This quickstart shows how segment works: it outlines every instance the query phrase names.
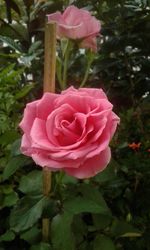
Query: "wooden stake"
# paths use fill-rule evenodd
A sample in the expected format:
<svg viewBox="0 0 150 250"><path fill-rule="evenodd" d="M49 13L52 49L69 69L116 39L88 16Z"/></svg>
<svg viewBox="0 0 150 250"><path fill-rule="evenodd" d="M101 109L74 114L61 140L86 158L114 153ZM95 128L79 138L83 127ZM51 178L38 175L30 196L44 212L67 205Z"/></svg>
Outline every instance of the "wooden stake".
<svg viewBox="0 0 150 250"><path fill-rule="evenodd" d="M56 60L56 23L54 23L50 22L52 23L47 23L45 29L45 46L44 65L44 86L43 91L46 92L55 92L55 80ZM51 172L46 166L43 170L43 194L48 197L50 193L51 187ZM42 223L42 229L43 241L48 242L49 240L49 231L50 223L49 218L43 218Z"/></svg>
<svg viewBox="0 0 150 250"><path fill-rule="evenodd" d="M45 54L44 71L44 92L55 92L55 80L56 62L56 23L52 23L52 22L46 24L45 33Z"/></svg>

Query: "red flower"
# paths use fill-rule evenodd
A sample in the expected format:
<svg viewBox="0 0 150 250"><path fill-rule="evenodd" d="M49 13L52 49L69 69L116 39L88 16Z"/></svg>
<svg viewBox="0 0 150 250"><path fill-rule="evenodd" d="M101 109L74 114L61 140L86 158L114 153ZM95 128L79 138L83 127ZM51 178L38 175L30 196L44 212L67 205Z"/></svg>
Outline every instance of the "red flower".
<svg viewBox="0 0 150 250"><path fill-rule="evenodd" d="M141 144L140 142L138 143L132 142L134 143L128 144L129 148L133 149L131 150L136 150L140 148Z"/></svg>

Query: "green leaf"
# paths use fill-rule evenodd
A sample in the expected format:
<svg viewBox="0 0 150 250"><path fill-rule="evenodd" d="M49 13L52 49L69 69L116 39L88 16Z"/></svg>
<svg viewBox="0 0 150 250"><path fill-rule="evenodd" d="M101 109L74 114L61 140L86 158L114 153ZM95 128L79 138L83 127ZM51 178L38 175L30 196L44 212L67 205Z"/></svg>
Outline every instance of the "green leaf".
<svg viewBox="0 0 150 250"><path fill-rule="evenodd" d="M103 208L103 205L98 204L96 201L92 200L82 197L77 197L69 200L64 203L64 210L70 212L68 213L76 214L83 213L81 212L98 213L107 214L108 212L104 206Z"/></svg>
<svg viewBox="0 0 150 250"><path fill-rule="evenodd" d="M132 234L134 238L137 233L137 237L141 236L141 232L136 228L124 221L120 221L116 219L116 220L113 221L111 228L111 232L114 236L123 237L133 237L131 236Z"/></svg>
<svg viewBox="0 0 150 250"><path fill-rule="evenodd" d="M51 228L51 235L52 243L54 250L75 250L75 246L73 234L71 230L71 225L73 217L74 216L68 213L63 213L65 214L55 216L52 221Z"/></svg>
<svg viewBox="0 0 150 250"><path fill-rule="evenodd" d="M20 90L20 91L16 93L15 98L16 99L18 100L22 98L28 94L34 87L34 84L30 84L25 86Z"/></svg>
<svg viewBox="0 0 150 250"><path fill-rule="evenodd" d="M51 245L47 243L41 242L41 243L34 245L29 249L31 250L52 250Z"/></svg>
<svg viewBox="0 0 150 250"><path fill-rule="evenodd" d="M31 65L32 60L36 59L37 55L36 52L35 54L29 55L24 55L20 57L20 62L22 62L26 67L30 67Z"/></svg>
<svg viewBox="0 0 150 250"><path fill-rule="evenodd" d="M26 197L28 196L24 197L19 201L17 205L12 211L10 217L10 225L13 231L18 232L26 230L34 225L38 220L41 216L44 208L46 205L48 201L46 197L41 198L40 200L33 197Z"/></svg>
<svg viewBox="0 0 150 250"><path fill-rule="evenodd" d="M21 139L18 139L14 141L11 147L11 156L17 156L21 154L20 148L21 144Z"/></svg>
<svg viewBox="0 0 150 250"><path fill-rule="evenodd" d="M61 49L63 57L64 57L68 47L69 41L68 39L64 38L62 39L61 40Z"/></svg>
<svg viewBox="0 0 150 250"><path fill-rule="evenodd" d="M43 185L42 180L42 172L43 171L35 170L31 172L27 175L22 177L20 182L19 189L22 192L26 194L34 193L37 194L41 194L42 192Z"/></svg>
<svg viewBox="0 0 150 250"><path fill-rule="evenodd" d="M28 51L28 54L36 53L34 52L41 46L42 42L40 41L35 41L30 47Z"/></svg>
<svg viewBox="0 0 150 250"><path fill-rule="evenodd" d="M62 183L65 184L67 184L71 183L76 184L78 182L77 179L71 176L65 174L62 179Z"/></svg>
<svg viewBox="0 0 150 250"><path fill-rule="evenodd" d="M57 77L60 85L61 87L62 81L62 63L61 59L57 56L56 61L57 59L56 64L56 71Z"/></svg>
<svg viewBox="0 0 150 250"><path fill-rule="evenodd" d="M84 221L82 217L83 216L79 214L77 215L76 215L73 217L72 228L75 238L77 246L78 245L82 244L80 243L84 241L85 237L86 234L87 236L88 232L88 228L89 230L88 226Z"/></svg>
<svg viewBox="0 0 150 250"><path fill-rule="evenodd" d="M3 36L0 35L0 40L5 43L10 47L16 51L21 52L22 52L22 49L20 45L16 42L14 42L14 40L9 37Z"/></svg>
<svg viewBox="0 0 150 250"><path fill-rule="evenodd" d="M11 158L10 159L5 168L3 174L3 180L6 180L7 179L12 175L20 168L27 165L31 164L32 160L31 162L31 159L26 157L22 155L18 155L20 156L16 156Z"/></svg>
<svg viewBox="0 0 150 250"><path fill-rule="evenodd" d="M105 209L105 214L107 211L107 214L111 214L109 209L102 195L96 187L90 184L82 184L79 191L81 192L84 198L90 200L98 205L103 208L104 211Z"/></svg>
<svg viewBox="0 0 150 250"><path fill-rule="evenodd" d="M12 130L6 130L8 131L4 132L2 136L0 136L0 144L3 145L7 145L13 143L17 138L18 140L19 135L16 131Z"/></svg>
<svg viewBox="0 0 150 250"><path fill-rule="evenodd" d="M30 243L30 244L36 242L37 242L37 241L39 238L41 234L41 230L40 229L36 227L32 227L32 228L25 232L20 235L20 238Z"/></svg>
<svg viewBox="0 0 150 250"><path fill-rule="evenodd" d="M65 208L68 212L69 211L74 214L78 214L84 212L94 213L99 214L109 215L110 217L111 213L106 203L98 189L94 186L90 184L81 184L78 189L78 193L79 191L81 194L81 196L79 196L73 199L69 200L64 203L64 210Z"/></svg>
<svg viewBox="0 0 150 250"><path fill-rule="evenodd" d="M111 224L112 217L108 216L109 215L94 214L92 215L94 226L97 230L101 230L104 229L109 226L110 222Z"/></svg>
<svg viewBox="0 0 150 250"><path fill-rule="evenodd" d="M97 236L94 241L93 246L93 250L114 250L116 249L114 244L112 240L108 237L104 236Z"/></svg>
<svg viewBox="0 0 150 250"><path fill-rule="evenodd" d="M18 194L17 193L13 191L14 192L12 192L5 196L3 202L2 206L4 207L8 207L12 206L16 204L18 200Z"/></svg>
<svg viewBox="0 0 150 250"><path fill-rule="evenodd" d="M6 242L14 240L15 236L15 233L10 230L6 231L3 235L0 236L0 242L4 241L8 241Z"/></svg>

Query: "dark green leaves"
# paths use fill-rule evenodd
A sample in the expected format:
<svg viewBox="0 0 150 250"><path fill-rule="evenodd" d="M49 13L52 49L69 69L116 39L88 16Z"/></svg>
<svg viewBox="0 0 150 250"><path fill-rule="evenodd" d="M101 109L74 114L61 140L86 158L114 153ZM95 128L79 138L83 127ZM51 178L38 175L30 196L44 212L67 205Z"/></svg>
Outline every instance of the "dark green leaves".
<svg viewBox="0 0 150 250"><path fill-rule="evenodd" d="M39 240L41 236L41 230L36 226L35 226L30 229L22 233L21 234L20 238L26 241L31 244L32 244Z"/></svg>
<svg viewBox="0 0 150 250"><path fill-rule="evenodd" d="M42 194L42 189L43 185L42 180L42 171L35 170L31 172L27 175L22 177L20 182L19 189L22 192L26 194L36 194L34 195Z"/></svg>
<svg viewBox="0 0 150 250"><path fill-rule="evenodd" d="M54 250L61 250L59 249L66 250L75 250L75 245L74 238L73 234L71 230L71 225L73 217L73 214L65 213L61 215L57 215L56 218L55 216L52 222L51 237L52 235L52 242Z"/></svg>
<svg viewBox="0 0 150 250"><path fill-rule="evenodd" d="M64 209L69 213L76 214L85 212L94 213L105 213L109 210L105 210L107 209L93 200L88 199L80 197L76 197L78 198L73 198L73 199L68 201L64 203Z"/></svg>
<svg viewBox="0 0 150 250"><path fill-rule="evenodd" d="M42 242L41 243L34 245L29 249L31 250L53 250L50 245L50 244Z"/></svg>
<svg viewBox="0 0 150 250"><path fill-rule="evenodd" d="M75 250L75 242L81 241L84 240L83 235L87 233L84 229L86 226L80 217L77 217L82 227L81 228L80 235L77 231L76 233L77 227L77 226L75 222L73 224L73 219L75 219L77 215L91 214L91 213L104 215L109 216L110 216L110 212L102 196L98 190L94 186L85 184L79 186L79 191L81 195L71 199L71 198L65 201L63 205L63 209L64 213L55 216L52 222L52 242L55 250L60 250L58 249L67 250ZM75 236L77 236L76 241L75 240ZM75 229L72 227L75 226Z"/></svg>
<svg viewBox="0 0 150 250"><path fill-rule="evenodd" d="M111 232L114 236L121 237L139 237L141 236L141 232L136 228L124 221L114 220L111 228Z"/></svg>
<svg viewBox="0 0 150 250"><path fill-rule="evenodd" d="M116 248L113 242L109 237L103 236L97 236L94 241L93 248L93 250L102 250L100 249L105 250L116 250Z"/></svg>
<svg viewBox="0 0 150 250"><path fill-rule="evenodd" d="M14 41L14 40L9 37L3 36L0 35L0 40L5 43L10 47L16 51L21 52L22 50L21 46L17 44L19 43L15 42Z"/></svg>
<svg viewBox="0 0 150 250"><path fill-rule="evenodd" d="M2 235L0 237L0 242L3 241L7 241L5 242L9 241L7 242L14 240L15 236L15 233L12 231L9 230L7 231Z"/></svg>
<svg viewBox="0 0 150 250"><path fill-rule="evenodd" d="M19 201L17 205L12 211L10 218L10 227L16 232L24 231L25 230L32 227L42 215L43 210L47 203L47 198L45 197L39 199L39 198L28 197L24 197Z"/></svg>
<svg viewBox="0 0 150 250"><path fill-rule="evenodd" d="M26 157L22 155L18 155L20 156L13 157L9 159L9 161L6 166L3 173L3 179L5 180L7 179L16 172L16 170L24 166L31 164L32 160L31 162L31 159Z"/></svg>

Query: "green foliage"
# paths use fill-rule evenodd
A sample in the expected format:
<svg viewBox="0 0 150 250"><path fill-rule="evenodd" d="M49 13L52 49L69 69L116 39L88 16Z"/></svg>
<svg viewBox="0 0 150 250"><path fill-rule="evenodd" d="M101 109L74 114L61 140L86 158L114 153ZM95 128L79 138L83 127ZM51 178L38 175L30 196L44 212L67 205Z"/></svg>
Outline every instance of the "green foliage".
<svg viewBox="0 0 150 250"><path fill-rule="evenodd" d="M42 243L36 244L38 245L34 245L29 249L32 250L52 250L51 246L49 245L51 244L40 242Z"/></svg>
<svg viewBox="0 0 150 250"><path fill-rule="evenodd" d="M0 2L0 214L0 249L31 250L116 250L150 250L149 240L150 230L149 222L150 200L149 137L150 121L149 112L150 108L149 101L150 78L149 73L150 2L143 0L122 0L90 1L76 0L66 1L61 0L43 1L6 0ZM68 64L68 85L80 86L87 66L87 59L89 55L93 64L89 64L89 76L86 82L86 86L103 88L107 93L121 119L120 127L117 134L111 143L113 160L104 171L90 180L78 181L74 178L57 173L53 173L51 198L45 198L42 194L42 171L28 158L22 155L20 151L20 133L18 126L26 103L42 95L43 69L43 44L45 15L62 9L72 3L80 8L84 7L92 12L102 23L101 37L98 38L98 52L93 62L93 55L81 51L77 52L77 47L71 47L70 56ZM58 49L59 58L57 64L57 76L56 89L60 90L64 60L67 44L65 40L60 46L62 50ZM51 222L50 244L42 242L41 221L42 216L48 217ZM136 150L131 147L133 142L141 145Z"/></svg>
<svg viewBox="0 0 150 250"><path fill-rule="evenodd" d="M44 207L47 202L47 200L45 197L39 198L30 197L26 196L21 199L20 200L17 205L12 211L10 217L10 227L11 227L13 231L18 232L23 231L27 229L32 227L37 221L40 218L43 211Z"/></svg>
<svg viewBox="0 0 150 250"><path fill-rule="evenodd" d="M93 245L93 250L105 249L106 250L114 250L116 249L114 244L110 238L105 236L99 236L95 238Z"/></svg>
<svg viewBox="0 0 150 250"><path fill-rule="evenodd" d="M71 225L73 217L73 215L68 213L63 213L65 214L55 216L52 222L52 243L54 250L60 250L58 249L67 250L73 250L75 249L75 245L74 238L73 234L71 230Z"/></svg>
<svg viewBox="0 0 150 250"><path fill-rule="evenodd" d="M19 190L22 192L26 194L35 194L33 193L37 194L35 195L42 194L42 186L43 188L42 181L42 172L40 171L35 170L31 172L27 175L26 176L22 176L21 181L20 179Z"/></svg>
<svg viewBox="0 0 150 250"><path fill-rule="evenodd" d="M14 232L12 231L8 231L6 232L2 235L1 235L0 239L0 243L2 241L7 241L5 242L9 241L7 242L14 240L15 236Z"/></svg>
<svg viewBox="0 0 150 250"><path fill-rule="evenodd" d="M7 179L15 173L17 169L18 169L29 164L30 162L31 164L31 160L27 158L22 155L20 155L10 158L6 166L5 167L3 174L3 180L6 180Z"/></svg>

